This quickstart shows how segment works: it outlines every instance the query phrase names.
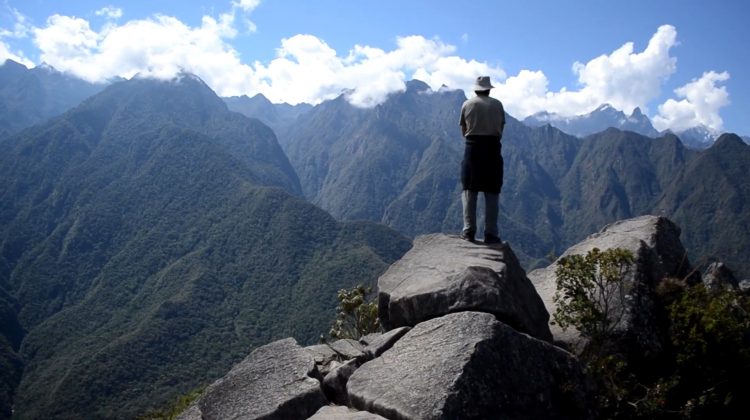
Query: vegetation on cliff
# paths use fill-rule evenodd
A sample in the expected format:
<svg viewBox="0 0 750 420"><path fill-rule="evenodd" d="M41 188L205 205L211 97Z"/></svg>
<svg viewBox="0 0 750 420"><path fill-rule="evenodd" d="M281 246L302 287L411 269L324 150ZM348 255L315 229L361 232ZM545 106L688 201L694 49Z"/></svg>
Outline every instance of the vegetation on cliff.
<svg viewBox="0 0 750 420"><path fill-rule="evenodd" d="M665 314L664 331L669 345L662 358L650 366L635 366L630 364L620 346L619 338L611 326L621 321L605 308L608 296L627 296L627 286L619 275L633 257L619 249L591 251L586 257L578 256L562 261L557 270L558 278L559 304L553 318L563 327L575 327L589 341L581 356L597 385L597 408L600 418L684 419L717 418L742 418L750 408L750 393L745 385L750 370L750 299L729 285L713 290L700 283L690 285L683 279L663 279L655 290L661 312Z"/></svg>

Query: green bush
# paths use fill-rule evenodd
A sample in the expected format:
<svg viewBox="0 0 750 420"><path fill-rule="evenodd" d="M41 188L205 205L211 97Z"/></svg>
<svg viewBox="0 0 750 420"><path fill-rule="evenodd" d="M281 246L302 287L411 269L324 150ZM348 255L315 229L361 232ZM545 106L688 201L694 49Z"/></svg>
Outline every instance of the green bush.
<svg viewBox="0 0 750 420"><path fill-rule="evenodd" d="M195 401L199 398L205 387L200 387L178 397L169 404L163 408L151 411L137 419L141 420L174 420L181 414Z"/></svg>
<svg viewBox="0 0 750 420"><path fill-rule="evenodd" d="M624 311L618 304L628 292L623 276L633 259L629 252L619 249L601 251L594 249L585 256L571 256L562 259L558 264L555 322L564 328L575 327L590 341L580 357L597 386L596 409L599 418L686 419L719 418L744 418L750 410L750 393L746 384L750 369L750 303L747 297L729 287L710 293L701 282L689 287L684 280L667 278L660 281L656 291L658 310L667 315L665 330L671 345L659 366L654 366L647 378L631 369L619 348L613 331Z"/></svg>
<svg viewBox="0 0 750 420"><path fill-rule="evenodd" d="M622 280L623 275L634 259L631 252L621 249L609 249L604 251L594 248L585 255L570 255L561 259L556 270L557 288L554 298L557 308L553 316L553 322L566 329L572 326L579 330L582 336L597 343L608 339L625 314L626 307L622 304L626 297L628 287Z"/></svg>
<svg viewBox="0 0 750 420"><path fill-rule="evenodd" d="M710 415L727 418L750 409L750 394L747 390L747 378L750 373L750 306L748 298L729 288L714 292L708 292L702 283L692 286L686 286L668 307L670 323L669 333L673 351L674 368L672 374L662 380L660 384L664 390L663 406L668 409L680 412L686 417L701 418Z"/></svg>
<svg viewBox="0 0 750 420"><path fill-rule="evenodd" d="M358 339L367 334L380 331L380 325L378 317L378 307L376 302L368 302L367 298L372 289L359 285L351 289L343 289L339 290L337 296L339 303L336 310L337 311L336 318L329 334L333 339L342 339L347 338Z"/></svg>

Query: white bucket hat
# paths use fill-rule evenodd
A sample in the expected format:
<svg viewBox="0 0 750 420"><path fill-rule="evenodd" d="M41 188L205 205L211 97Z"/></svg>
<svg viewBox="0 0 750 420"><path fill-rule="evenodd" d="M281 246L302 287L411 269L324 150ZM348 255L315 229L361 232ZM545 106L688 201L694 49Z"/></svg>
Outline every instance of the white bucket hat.
<svg viewBox="0 0 750 420"><path fill-rule="evenodd" d="M495 87L491 85L490 78L490 76L479 76L476 80L475 84L473 88L474 91L486 91L491 89Z"/></svg>

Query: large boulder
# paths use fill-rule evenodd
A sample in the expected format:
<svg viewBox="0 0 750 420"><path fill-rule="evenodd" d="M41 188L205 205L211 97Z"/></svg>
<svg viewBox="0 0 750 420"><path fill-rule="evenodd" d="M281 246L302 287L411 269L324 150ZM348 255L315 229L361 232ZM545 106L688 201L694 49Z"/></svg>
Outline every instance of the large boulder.
<svg viewBox="0 0 750 420"><path fill-rule="evenodd" d="M361 362L356 359L351 359L342 364L338 364L330 370L330 371L323 379L321 384L323 392L329 401L338 404L347 404L348 400L348 395L346 389L346 385L349 378L356 370L360 366Z"/></svg>
<svg viewBox="0 0 750 420"><path fill-rule="evenodd" d="M364 345L358 341L353 339L339 339L328 344L335 353L343 360L348 360L356 358L360 358L364 356Z"/></svg>
<svg viewBox="0 0 750 420"><path fill-rule="evenodd" d="M546 342L521 333L499 321L492 314L476 312L459 312L422 322L413 328L380 357L364 364L350 376L347 386L350 403L353 407L395 419L482 419L493 418L516 419L540 418L553 419L589 419L586 397L586 380L577 359L565 351Z"/></svg>
<svg viewBox="0 0 750 420"><path fill-rule="evenodd" d="M309 351L299 346L293 338L287 338L259 347L241 362L234 366L229 373L209 386L198 401L197 409L193 407L188 414L194 416L199 412L204 419L286 419L295 418L304 419L310 417L321 407L327 404L318 380L312 378L315 368L315 360Z"/></svg>
<svg viewBox="0 0 750 420"><path fill-rule="evenodd" d="M318 379L321 379L330 372L330 365L335 362L339 362L344 359L331 348L330 344L315 344L304 348L311 354L315 362L317 371L319 375Z"/></svg>
<svg viewBox="0 0 750 420"><path fill-rule="evenodd" d="M527 333L539 339L551 341L552 336L548 326L549 316L542 301L507 243L490 246L467 242L457 237L443 234L435 234L417 237L411 250L387 270L378 280L378 301L381 324L387 329L403 326L412 326L429 319L460 311L474 311L490 313L519 331Z"/></svg>
<svg viewBox="0 0 750 420"><path fill-rule="evenodd" d="M668 219L663 217L648 215L613 223L566 250L560 258L573 255L584 255L594 248L602 250L617 248L629 250L636 260L626 271L624 278L627 294L624 298L613 303L624 307L624 314L619 320L614 320L617 324L616 331L626 345L625 351L636 359L655 359L664 348L663 335L659 325L660 315L657 311L654 292L659 282L667 277L686 278L690 283L698 280L691 275L691 267L685 250L679 238L680 228ZM560 259L547 267L530 272L528 276L539 293L549 313L554 314L556 307L553 299L556 289L556 271ZM556 341L564 342L579 350L585 347L585 342L573 327L565 331L552 324L551 329Z"/></svg>
<svg viewBox="0 0 750 420"><path fill-rule="evenodd" d="M380 335L376 338L372 339L364 351L367 360L369 360L379 356L384 352L391 348L400 338L410 330L410 327L399 327Z"/></svg>
<svg viewBox="0 0 750 420"><path fill-rule="evenodd" d="M750 279L746 279L741 281L738 283L738 288L741 293L746 295L750 295Z"/></svg>
<svg viewBox="0 0 750 420"><path fill-rule="evenodd" d="M731 270L722 262L712 262L707 268L702 277L704 285L708 291L715 292L725 289L729 289L733 290L739 288L739 283Z"/></svg>

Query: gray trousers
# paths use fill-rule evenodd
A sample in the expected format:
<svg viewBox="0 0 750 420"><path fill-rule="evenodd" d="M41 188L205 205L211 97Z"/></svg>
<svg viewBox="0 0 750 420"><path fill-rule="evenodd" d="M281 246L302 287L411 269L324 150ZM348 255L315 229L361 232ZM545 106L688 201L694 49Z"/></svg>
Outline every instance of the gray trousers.
<svg viewBox="0 0 750 420"><path fill-rule="evenodd" d="M463 190L462 195L463 212L464 226L463 231L466 233L475 234L477 231L477 224L476 211L478 195L479 191ZM485 227L484 232L485 238L488 234L499 237L498 223L499 201L499 194L484 192L485 206Z"/></svg>

